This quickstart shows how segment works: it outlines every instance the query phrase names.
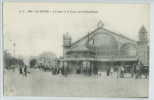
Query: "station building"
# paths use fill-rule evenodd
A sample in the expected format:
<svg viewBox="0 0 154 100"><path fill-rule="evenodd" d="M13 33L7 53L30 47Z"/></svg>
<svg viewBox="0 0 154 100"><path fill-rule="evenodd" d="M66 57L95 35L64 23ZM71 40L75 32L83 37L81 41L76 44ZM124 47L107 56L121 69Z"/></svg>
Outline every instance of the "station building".
<svg viewBox="0 0 154 100"><path fill-rule="evenodd" d="M63 35L63 60L62 58L63 66L64 66L70 67L69 68L70 73L75 74L82 74L86 72L87 68L91 68L93 72L98 71L104 71L108 68L119 66L122 64L126 66L133 66L136 62L136 64L139 63L143 66L149 66L149 49L147 35L148 32L144 26L141 26L138 33L139 39L140 40L136 41L120 34L111 31L104 28L104 24L100 21L97 25L97 29L89 33L88 34L77 41L73 43L72 44L72 39L70 35L67 33Z"/></svg>

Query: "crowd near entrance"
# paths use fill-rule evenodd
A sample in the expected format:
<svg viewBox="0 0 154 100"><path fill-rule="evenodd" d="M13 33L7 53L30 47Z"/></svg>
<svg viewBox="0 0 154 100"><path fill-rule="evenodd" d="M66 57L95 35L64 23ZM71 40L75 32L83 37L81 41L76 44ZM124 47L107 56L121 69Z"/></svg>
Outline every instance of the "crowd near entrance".
<svg viewBox="0 0 154 100"><path fill-rule="evenodd" d="M62 67L63 66L68 68L68 74L73 75L71 74L89 75L87 76L96 75L101 75L101 73L106 72L107 77L108 76L112 76L116 71L117 75L117 78L121 77L122 79L127 73L131 75L131 77L135 77L135 73L136 74L136 78L139 78L143 73L147 79L148 71L149 70L147 66L143 66L142 64L137 61L130 61L124 62L120 61L114 62L109 61L111 62L94 61L88 61L90 62L84 61L68 61L66 62L61 62L63 63Z"/></svg>
<svg viewBox="0 0 154 100"><path fill-rule="evenodd" d="M115 72L119 71L118 70L118 66L121 66L122 63L125 68L126 72L131 72L131 69L135 63L137 63L136 61L128 62L119 62L121 61L117 62L109 62L93 61L88 62L86 61L69 61L67 62L63 62L65 67L67 66L69 70L69 73L72 74L86 74L87 70L92 70L92 74L97 75L98 75L99 72L106 72L108 70Z"/></svg>

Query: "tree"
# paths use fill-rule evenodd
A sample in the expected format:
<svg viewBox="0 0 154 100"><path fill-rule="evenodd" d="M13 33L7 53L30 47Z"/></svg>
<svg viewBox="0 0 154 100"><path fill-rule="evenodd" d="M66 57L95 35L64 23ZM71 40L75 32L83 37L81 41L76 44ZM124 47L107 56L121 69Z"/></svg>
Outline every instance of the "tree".
<svg viewBox="0 0 154 100"><path fill-rule="evenodd" d="M35 66L36 64L36 59L32 59L30 62L30 66L31 68Z"/></svg>
<svg viewBox="0 0 154 100"><path fill-rule="evenodd" d="M6 49L4 52L4 66L8 69L10 69L11 65L24 65L24 63L22 59L19 59L13 58L9 52L8 53Z"/></svg>

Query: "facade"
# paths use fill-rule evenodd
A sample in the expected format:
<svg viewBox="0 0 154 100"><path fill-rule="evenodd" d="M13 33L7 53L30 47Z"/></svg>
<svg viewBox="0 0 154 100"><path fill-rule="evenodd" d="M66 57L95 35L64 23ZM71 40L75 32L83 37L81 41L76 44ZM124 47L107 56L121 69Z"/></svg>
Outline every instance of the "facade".
<svg viewBox="0 0 154 100"><path fill-rule="evenodd" d="M54 53L45 51L44 53L43 51L43 53L39 55L38 62L38 66L43 66L41 65L46 66L55 66L55 64L56 64L54 60L55 60L56 56Z"/></svg>
<svg viewBox="0 0 154 100"><path fill-rule="evenodd" d="M104 28L104 24L100 21L97 25L97 29L96 29L90 33L89 33L85 36L74 43L72 43L72 39L70 35L68 33L63 35L63 55L64 59L62 60L63 62L63 66L65 66L69 67L69 69L70 73L75 74L79 74L86 73L87 69L91 68L93 72L97 72L93 74L95 74L99 71L106 71L107 68L115 67L116 66L121 66L119 65L123 64L126 66L132 66L135 64L139 63L144 66L149 66L149 51L147 35L147 31L143 25L139 30L139 40L137 41L131 39L124 36L120 34L115 33Z"/></svg>

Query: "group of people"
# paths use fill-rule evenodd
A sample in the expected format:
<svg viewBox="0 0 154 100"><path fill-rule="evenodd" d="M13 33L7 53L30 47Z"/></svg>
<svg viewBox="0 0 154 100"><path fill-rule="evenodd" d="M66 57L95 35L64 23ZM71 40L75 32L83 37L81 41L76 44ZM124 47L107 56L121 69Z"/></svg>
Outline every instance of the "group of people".
<svg viewBox="0 0 154 100"><path fill-rule="evenodd" d="M51 67L51 70L49 71L51 71L53 75L57 75L61 74L62 76L67 77L69 68L66 66L64 67L63 65L61 69L55 66L56 67Z"/></svg>
<svg viewBox="0 0 154 100"><path fill-rule="evenodd" d="M57 75L60 74L60 69L57 67L53 68L51 68L52 73L53 75Z"/></svg>
<svg viewBox="0 0 154 100"><path fill-rule="evenodd" d="M107 67L106 72L107 70L107 76L112 76L114 71L116 70L117 74L117 78L125 78L123 77L127 74L125 73L130 73L131 78L135 77L137 80L137 78L141 78L141 74L145 73L144 74L146 79L148 75L148 70L145 66L145 69L144 69L140 67L138 66L140 65L135 64L131 67L132 66L127 67L123 64L119 65L121 66L112 67L114 66L110 67ZM62 76L67 77L69 72L69 67L67 66L62 66L61 68L54 66L56 67L51 67L50 69L53 75L57 75L61 74ZM93 68L93 71L91 67L89 67L82 71L82 73L88 76L91 76L92 74L97 75L101 75L99 74L98 73L98 68L96 67ZM23 75L27 76L27 70L25 66L24 71L25 74ZM20 69L21 74L22 72L21 70L23 69Z"/></svg>
<svg viewBox="0 0 154 100"><path fill-rule="evenodd" d="M111 67L107 67L107 71L106 69L107 73L107 76L112 76L115 69L116 69L117 74L117 78L125 78L123 77L127 74L125 73L130 73L131 78L134 78L134 76L137 80L137 78L141 78L141 75L144 75L146 79L148 75L148 68L146 67L142 67L138 64L134 64L133 66L129 66L129 68L128 68L124 65L113 67L115 68ZM130 69L130 71L127 70Z"/></svg>
<svg viewBox="0 0 154 100"><path fill-rule="evenodd" d="M147 77L149 72L147 67L141 67L138 65L134 66L131 68L131 77L134 78L134 76L137 80L137 78L141 78L141 76L143 73L146 79Z"/></svg>
<svg viewBox="0 0 154 100"><path fill-rule="evenodd" d="M113 67L108 67L106 71L107 71L107 76L111 76L110 75L112 76L114 71ZM117 72L119 70L118 68ZM121 69L120 68L120 70L121 70Z"/></svg>
<svg viewBox="0 0 154 100"><path fill-rule="evenodd" d="M123 78L124 78L124 72L125 70L124 66L119 66L117 69L117 78L120 78L118 77Z"/></svg>
<svg viewBox="0 0 154 100"><path fill-rule="evenodd" d="M28 73L27 69L27 65L26 64L23 71L23 69L21 65L19 68L19 74L21 74L26 77L27 77L27 73Z"/></svg>
<svg viewBox="0 0 154 100"><path fill-rule="evenodd" d="M131 67L130 74L131 78L134 78L134 76L137 80L137 78L141 78L142 73L145 77L146 79L148 75L148 68L147 67L143 67L139 66L141 65L135 64ZM118 67L117 74L117 78L118 78L121 77L119 78L124 78L124 74L127 73L127 69L123 66L119 66L121 67Z"/></svg>
<svg viewBox="0 0 154 100"><path fill-rule="evenodd" d="M68 72L69 68L65 66L66 67L62 66L61 70L61 74L65 77L69 76L68 75Z"/></svg>

